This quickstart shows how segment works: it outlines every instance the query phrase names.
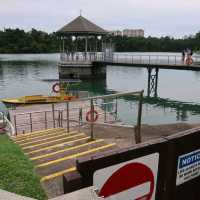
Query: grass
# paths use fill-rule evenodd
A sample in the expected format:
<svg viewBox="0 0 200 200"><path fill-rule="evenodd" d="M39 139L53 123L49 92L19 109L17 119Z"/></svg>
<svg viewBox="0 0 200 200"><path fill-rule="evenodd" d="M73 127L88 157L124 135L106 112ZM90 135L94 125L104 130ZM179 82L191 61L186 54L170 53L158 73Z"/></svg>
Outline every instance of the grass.
<svg viewBox="0 0 200 200"><path fill-rule="evenodd" d="M10 139L7 135L0 135L0 187L1 189L21 195L34 198L36 199L43 200L47 199L46 195L43 190L40 184L39 178L37 176L34 170L33 164L29 160L23 153L19 147L19 146L14 143Z"/></svg>

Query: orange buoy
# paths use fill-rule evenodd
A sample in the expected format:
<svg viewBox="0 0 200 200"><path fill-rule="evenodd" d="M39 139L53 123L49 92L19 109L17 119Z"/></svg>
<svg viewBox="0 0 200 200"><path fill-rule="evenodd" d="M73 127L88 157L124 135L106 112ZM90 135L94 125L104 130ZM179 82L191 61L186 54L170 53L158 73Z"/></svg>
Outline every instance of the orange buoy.
<svg viewBox="0 0 200 200"><path fill-rule="evenodd" d="M93 110L94 114L94 118L93 121L91 115L92 117L92 110L91 110L87 112L86 115L86 121L90 122L94 122L98 120L99 115L97 111L95 110Z"/></svg>
<svg viewBox="0 0 200 200"><path fill-rule="evenodd" d="M60 84L59 83L55 83L52 87L52 89L55 93L59 93L60 91Z"/></svg>

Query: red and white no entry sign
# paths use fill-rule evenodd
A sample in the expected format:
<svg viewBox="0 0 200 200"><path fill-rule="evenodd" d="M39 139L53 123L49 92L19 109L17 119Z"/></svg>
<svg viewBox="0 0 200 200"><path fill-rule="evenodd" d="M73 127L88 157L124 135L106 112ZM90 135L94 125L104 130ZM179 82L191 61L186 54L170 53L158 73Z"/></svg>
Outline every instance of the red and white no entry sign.
<svg viewBox="0 0 200 200"><path fill-rule="evenodd" d="M99 170L94 173L94 186L99 190L99 195L107 200L155 200L155 193L156 187L159 156L158 152L150 155L142 157L126 162L115 165Z"/></svg>

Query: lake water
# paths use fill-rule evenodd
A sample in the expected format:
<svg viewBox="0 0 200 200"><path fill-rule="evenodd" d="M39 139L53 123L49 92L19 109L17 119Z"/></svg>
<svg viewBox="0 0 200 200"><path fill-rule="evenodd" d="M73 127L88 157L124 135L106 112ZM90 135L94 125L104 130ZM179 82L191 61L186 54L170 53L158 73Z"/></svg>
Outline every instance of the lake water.
<svg viewBox="0 0 200 200"><path fill-rule="evenodd" d="M192 122L196 123L200 122L200 72L188 71L166 70L160 70L159 73L158 94L159 98L155 100L145 98L145 102L143 108L143 112L142 123L153 124L158 124L182 122ZM59 54L0 54L0 98L21 96L25 95L42 94L51 94L52 83L43 81L40 79L58 78L58 71L57 64L59 60ZM93 95L104 94L110 92L135 91L144 89L146 96L147 84L147 69L119 66L107 66L107 76L106 80L81 82L80 89L87 90ZM132 124L136 122L137 101L128 99L119 99L119 118L126 123ZM171 55L179 55L181 54L167 53Z"/></svg>

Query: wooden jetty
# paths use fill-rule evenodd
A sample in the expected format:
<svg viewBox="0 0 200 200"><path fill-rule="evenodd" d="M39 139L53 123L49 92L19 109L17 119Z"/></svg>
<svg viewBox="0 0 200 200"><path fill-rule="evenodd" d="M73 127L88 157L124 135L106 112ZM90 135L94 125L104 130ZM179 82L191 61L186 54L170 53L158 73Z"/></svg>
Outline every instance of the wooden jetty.
<svg viewBox="0 0 200 200"><path fill-rule="evenodd" d="M182 55L177 56L169 55L143 55L137 54L139 55L134 55L123 53L113 53L112 56L108 57L102 53L96 53L96 55L90 60L91 64L90 69L90 73L88 74L88 78L97 78L95 72L99 74L102 72L102 75L106 73L105 67L109 65L120 66L127 66L141 68L147 68L148 73L147 96L152 96L156 97L157 95L158 82L159 74L159 70L167 69L170 70L179 70L196 71L200 71L200 56L192 56L193 64L189 65L185 64L182 60ZM60 77L66 76L64 74L69 72L68 64L73 62L67 60L62 60L59 69ZM83 73L84 69L80 67L79 68L74 67L77 71L72 72L77 74L75 75L81 77L81 73ZM82 58L83 57L79 56L80 60L77 62L81 62ZM78 61L73 61L74 63ZM102 71L99 69L103 69Z"/></svg>

